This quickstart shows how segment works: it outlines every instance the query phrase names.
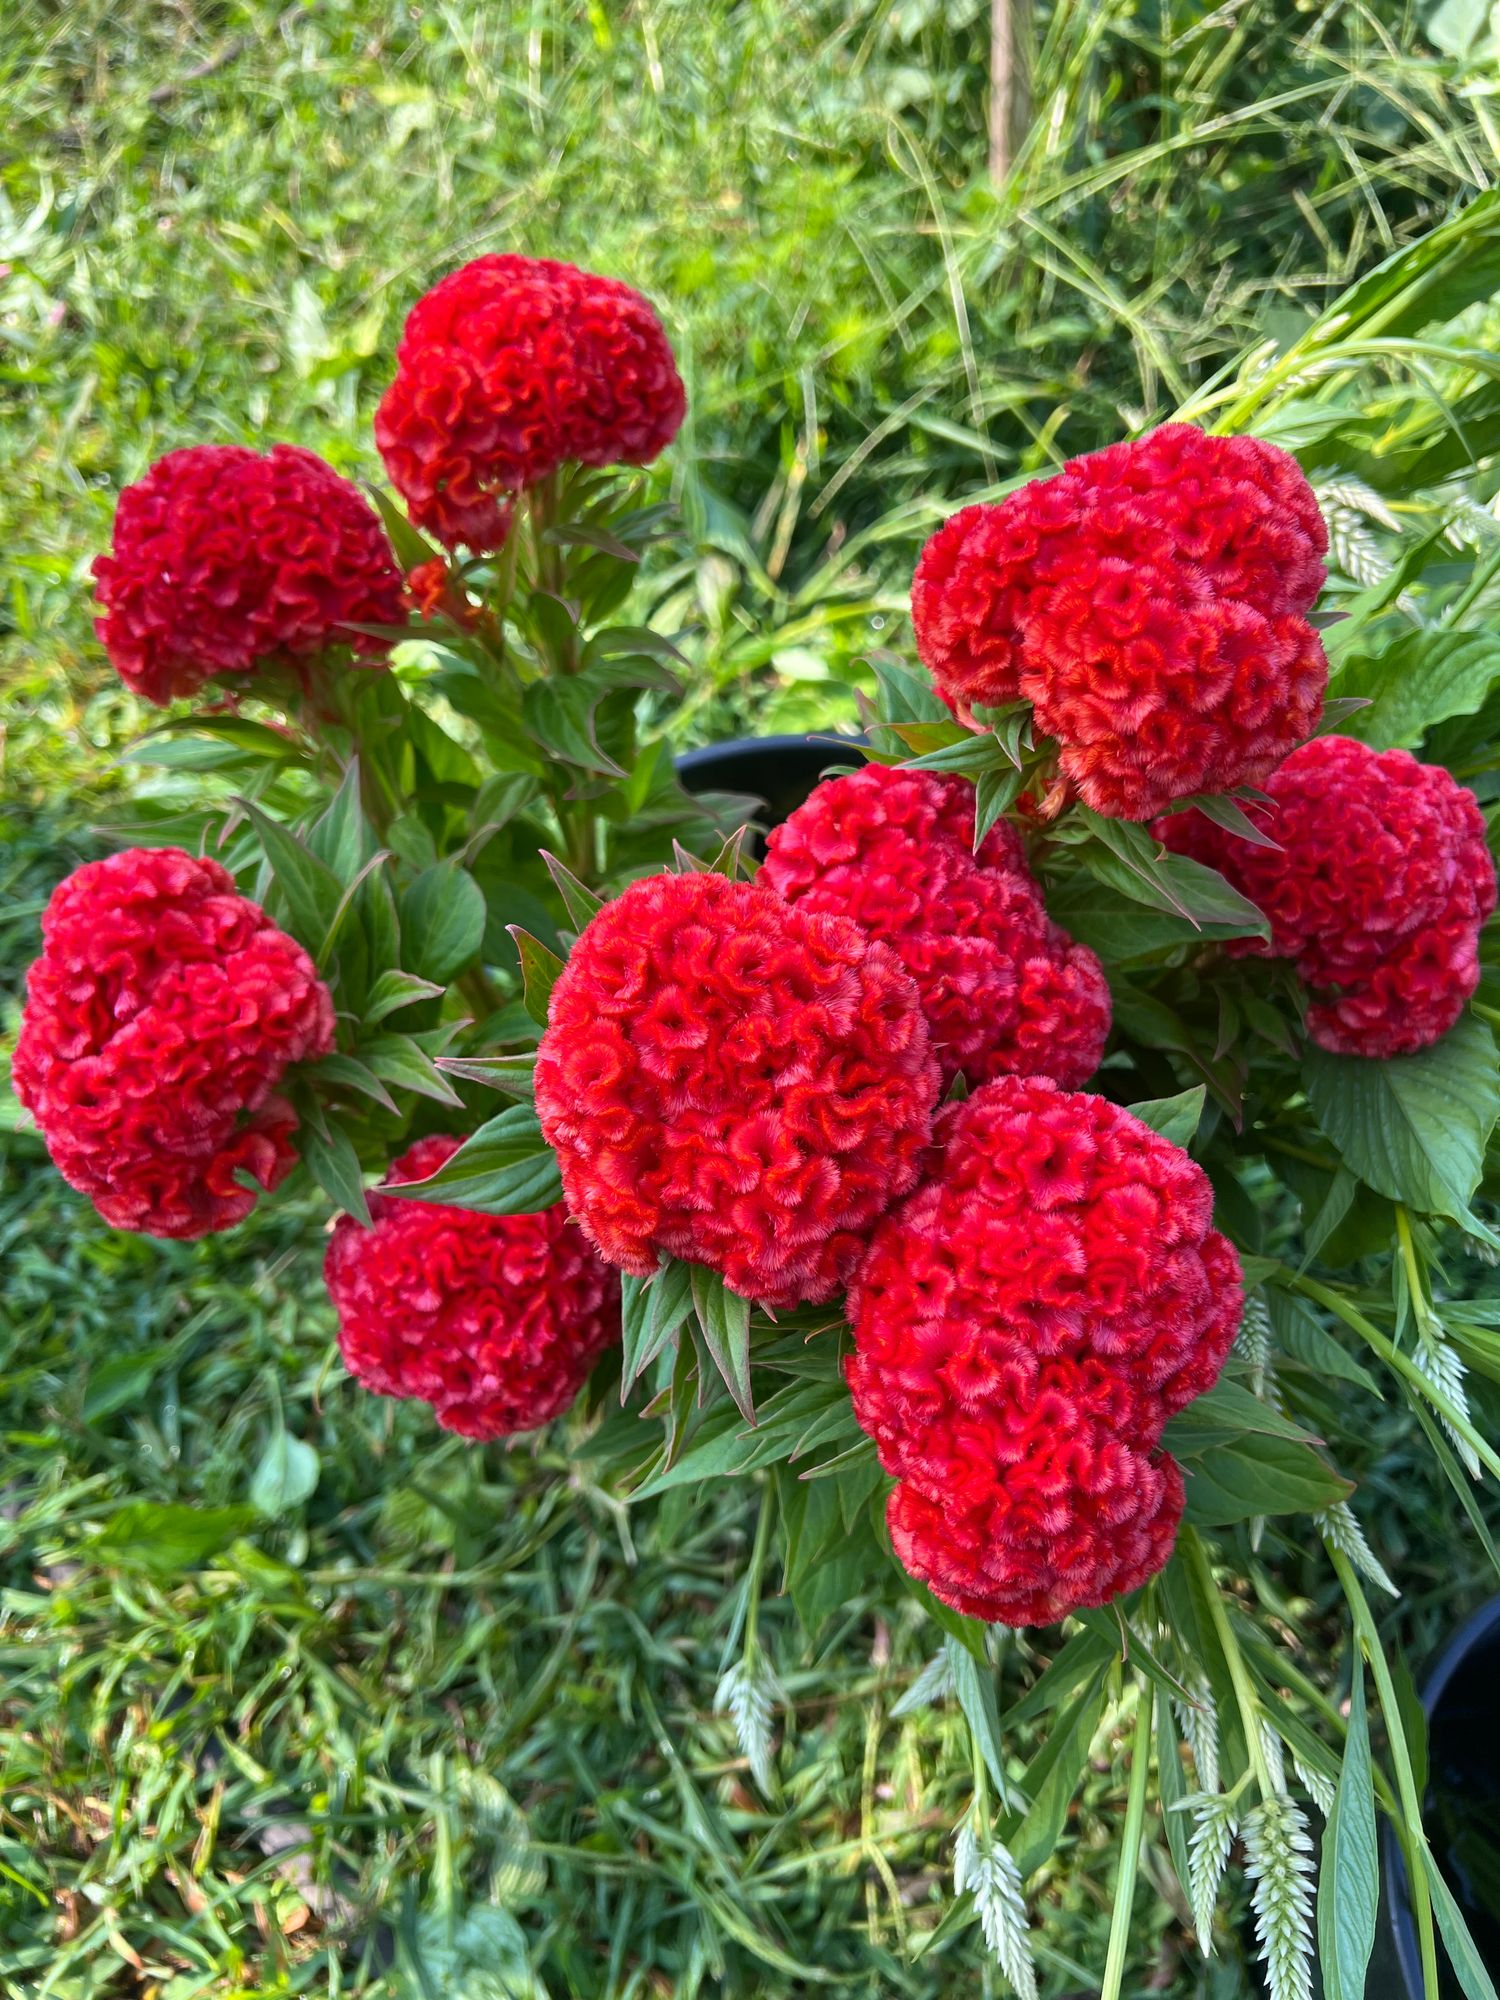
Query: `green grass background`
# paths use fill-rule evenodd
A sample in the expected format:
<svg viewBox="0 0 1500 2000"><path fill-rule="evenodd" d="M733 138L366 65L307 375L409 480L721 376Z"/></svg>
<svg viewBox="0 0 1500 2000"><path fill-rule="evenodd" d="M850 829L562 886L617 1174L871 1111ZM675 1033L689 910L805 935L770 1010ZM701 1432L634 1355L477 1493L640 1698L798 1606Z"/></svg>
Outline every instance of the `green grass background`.
<svg viewBox="0 0 1500 2000"><path fill-rule="evenodd" d="M635 3L29 4L0 30L0 681L0 981L13 998L47 888L83 854L121 776L112 756L138 720L90 638L87 574L122 484L175 444L289 437L373 477L368 424L406 307L442 270L488 248L569 256L643 285L664 313L690 385L692 417L663 474L683 508L694 675L676 727L685 740L845 719L869 643L901 643L903 590L921 533L954 498L1150 421L1250 341L1294 327L1352 275L1495 177L1489 104L1466 55L1483 10L1148 3L1039 6L1030 19L1036 121L1004 189L984 178L987 7L648 0ZM757 1797L712 1692L735 1647L758 1492L740 1483L622 1510L569 1463L565 1428L522 1452L465 1448L344 1379L320 1283L318 1212L294 1205L199 1247L106 1232L21 1134L0 1139L0 1990L11 1996L362 1994L469 2000L508 1995L965 1995L1003 1990L972 1929L921 1958L911 1948L947 1906L952 1829L970 1794L966 1732L951 1705L891 1715L936 1641L894 1591L840 1576L814 1643L773 1593L760 1627L786 1687L778 1798ZM1084 1798L1031 1893L1049 1996L1096 1987L1114 1882L1116 1718L1105 1716ZM1410 1584L1394 1630L1419 1658L1480 1579L1416 1474L1395 1414L1375 1441L1366 1523ZM1151 1829L1127 1990L1223 2000L1254 1990L1234 1926L1205 1966L1172 1910L1159 1826ZM1272 1533L1256 1583L1316 1667L1327 1583ZM1007 1656L1018 1681L1036 1648L1021 1636Z"/></svg>

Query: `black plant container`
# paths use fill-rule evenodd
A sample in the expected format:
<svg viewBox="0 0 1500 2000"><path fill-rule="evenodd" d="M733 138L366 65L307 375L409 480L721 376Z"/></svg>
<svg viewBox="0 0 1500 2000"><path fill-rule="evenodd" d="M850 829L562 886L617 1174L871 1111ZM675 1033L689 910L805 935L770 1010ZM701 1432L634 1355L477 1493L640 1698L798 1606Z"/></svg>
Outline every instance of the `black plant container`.
<svg viewBox="0 0 1500 2000"><path fill-rule="evenodd" d="M1491 1975L1500 1974L1500 1732L1496 1726L1496 1691L1500 1684L1500 1599L1498 1595L1472 1615L1456 1632L1439 1655L1422 1690L1422 1704L1428 1720L1429 1767L1424 1819L1436 1860L1467 1921L1478 1952ZM1402 1855L1389 1825L1382 1835L1390 1920L1403 1991L1409 2000L1422 2000L1423 1989L1418 1942ZM1444 1960L1440 1982L1445 1999L1461 2000L1462 1990Z"/></svg>
<svg viewBox="0 0 1500 2000"><path fill-rule="evenodd" d="M728 793L750 797L763 803L765 809L756 815L757 823L768 829L782 822L803 803L827 770L838 765L863 762L861 739L814 735L780 735L760 738L744 738L687 752L677 758L676 767L683 785L691 794Z"/></svg>

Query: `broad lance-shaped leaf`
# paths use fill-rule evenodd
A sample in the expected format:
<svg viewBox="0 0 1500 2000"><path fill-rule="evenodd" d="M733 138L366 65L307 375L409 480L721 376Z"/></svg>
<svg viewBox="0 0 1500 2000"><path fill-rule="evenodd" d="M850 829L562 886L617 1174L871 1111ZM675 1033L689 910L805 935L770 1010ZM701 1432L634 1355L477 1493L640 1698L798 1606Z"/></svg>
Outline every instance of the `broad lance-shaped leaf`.
<svg viewBox="0 0 1500 2000"><path fill-rule="evenodd" d="M1206 1098L1206 1085L1199 1084L1171 1097L1136 1102L1126 1107L1130 1114L1184 1150L1196 1134L1201 1120Z"/></svg>
<svg viewBox="0 0 1500 2000"><path fill-rule="evenodd" d="M343 898L343 884L290 830L247 799L241 805L256 830L294 935L316 959Z"/></svg>
<svg viewBox="0 0 1500 2000"><path fill-rule="evenodd" d="M581 932L603 906L603 899L581 882L565 865L546 849L540 849L540 857L560 895L574 928Z"/></svg>
<svg viewBox="0 0 1500 2000"><path fill-rule="evenodd" d="M390 1034L361 1045L360 1055L375 1075L389 1083L453 1108L463 1108L463 1101L437 1069L432 1059L411 1035Z"/></svg>
<svg viewBox="0 0 1500 2000"><path fill-rule="evenodd" d="M478 958L484 936L486 916L485 898L477 882L453 858L428 867L407 887L400 900L400 924L404 950L413 969L425 978L445 984Z"/></svg>
<svg viewBox="0 0 1500 2000"><path fill-rule="evenodd" d="M1362 1666L1356 1653L1346 1745L1336 1794L1323 1839L1317 1902L1317 1933L1325 2000L1363 2000L1376 1923L1379 1894L1379 1860Z"/></svg>
<svg viewBox="0 0 1500 2000"><path fill-rule="evenodd" d="M368 1227L371 1220L358 1155L347 1133L336 1124L321 1133L309 1118L299 1129L296 1142L303 1162L314 1181L335 1205Z"/></svg>
<svg viewBox="0 0 1500 2000"><path fill-rule="evenodd" d="M1331 686L1339 697L1363 697L1369 705L1347 717L1343 732L1380 749L1418 746L1427 730L1450 717L1478 713L1500 676L1500 637L1493 633L1432 629L1406 633L1379 653L1355 655L1343 664Z"/></svg>
<svg viewBox="0 0 1500 2000"><path fill-rule="evenodd" d="M1080 850L1083 863L1099 880L1126 897L1181 918L1206 935L1223 936L1246 935L1270 940L1269 923L1257 906L1237 891L1218 872L1184 856L1165 850L1144 827L1093 813L1089 808L1077 807L1074 818L1094 836Z"/></svg>
<svg viewBox="0 0 1500 2000"><path fill-rule="evenodd" d="M1500 1111L1500 1063L1489 1027L1473 1015L1463 1017L1439 1042L1412 1055L1382 1061L1335 1055L1310 1047L1303 1065L1303 1081L1314 1115L1346 1165L1372 1188L1423 1213L1446 1215L1485 1240L1494 1240L1468 1209L1482 1175L1486 1147Z"/></svg>
<svg viewBox="0 0 1500 2000"><path fill-rule="evenodd" d="M547 1025L551 993L566 963L521 926L511 923L506 928L516 945L519 954L523 981L523 995L525 1008L530 1017L542 1027Z"/></svg>
<svg viewBox="0 0 1500 2000"><path fill-rule="evenodd" d="M677 1334L693 1306L692 1281L693 1267L681 1260L664 1258L656 1274L646 1280L627 1275L622 1281L622 1322L623 1342L621 1399L624 1403L634 1382Z"/></svg>
<svg viewBox="0 0 1500 2000"><path fill-rule="evenodd" d="M556 1158L542 1135L534 1110L525 1104L511 1106L473 1133L435 1174L420 1182L385 1184L377 1192L402 1198L456 1206L494 1215L540 1212L562 1200L562 1189Z"/></svg>
<svg viewBox="0 0 1500 2000"><path fill-rule="evenodd" d="M698 1322L711 1357L747 1424L755 1424L749 1360L750 1303L727 1289L719 1275L695 1264L690 1267L691 1295Z"/></svg>
<svg viewBox="0 0 1500 2000"><path fill-rule="evenodd" d="M373 1026L391 1014L422 1000L439 997L445 991L443 986L412 973L391 969L381 973L371 988L364 1012L364 1023Z"/></svg>

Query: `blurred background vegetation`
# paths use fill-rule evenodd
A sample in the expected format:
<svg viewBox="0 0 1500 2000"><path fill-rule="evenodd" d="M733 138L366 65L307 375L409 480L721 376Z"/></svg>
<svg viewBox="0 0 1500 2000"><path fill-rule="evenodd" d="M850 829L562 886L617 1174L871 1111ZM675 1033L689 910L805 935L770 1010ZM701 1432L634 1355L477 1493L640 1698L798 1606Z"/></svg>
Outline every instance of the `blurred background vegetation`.
<svg viewBox="0 0 1500 2000"><path fill-rule="evenodd" d="M1032 114L1006 180L987 175L988 6L963 0L555 0L291 5L23 0L0 39L6 133L0 152L0 995L12 1006L48 888L86 853L123 777L115 753L140 720L91 642L88 579L120 486L176 444L293 438L359 477L378 473L367 427L406 308L444 269L488 249L560 255L630 279L658 301L690 383L691 419L664 472L683 511L683 548L655 584L695 663L674 728L684 741L847 721L870 646L901 643L906 581L923 532L955 501L1160 417L1257 341L1288 342L1348 281L1496 180L1499 65L1485 5L1292 7L1283 0L1064 0L1018 8ZM912 1956L947 1904L952 1826L968 1795L967 1736L949 1701L903 1703L935 1644L912 1607L872 1600L854 1576L811 1642L778 1596L760 1627L785 1687L780 1797L761 1801L712 1698L746 1610L735 1584L757 1521L753 1486L667 1496L623 1514L552 1437L531 1452L474 1451L346 1383L333 1350L312 1211L291 1207L204 1246L168 1246L106 1232L22 1133L0 1139L0 1430L0 1989L12 1996L364 1993L436 2000L553 1995L964 1995L1002 1989L971 1928ZM1483 1576L1394 1411L1372 1440L1364 1521L1408 1587L1391 1629L1418 1662ZM1049 1996L1096 1989L1112 1894L1117 1716L1103 1716L1084 1802L1031 1891ZM1131 1991L1226 2000L1254 1989L1233 1924L1207 1966L1168 1907L1142 1890ZM1245 1581L1317 1672L1330 1579L1272 1533ZM1019 1760L1038 1749L1023 1713L1006 1736ZM1158 1825L1145 1872L1165 1892Z"/></svg>

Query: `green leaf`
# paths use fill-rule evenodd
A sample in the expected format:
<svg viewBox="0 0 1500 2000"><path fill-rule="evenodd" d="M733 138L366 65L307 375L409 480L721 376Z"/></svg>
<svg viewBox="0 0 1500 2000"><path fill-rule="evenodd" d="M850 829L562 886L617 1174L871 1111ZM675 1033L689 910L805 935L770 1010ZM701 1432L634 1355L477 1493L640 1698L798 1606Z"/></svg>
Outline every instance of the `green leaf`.
<svg viewBox="0 0 1500 2000"><path fill-rule="evenodd" d="M1429 1214L1442 1214L1482 1233L1468 1209L1481 1177L1486 1147L1500 1111L1500 1067L1491 1030L1478 1018L1467 1014L1441 1041L1415 1054L1383 1061L1333 1055L1313 1046L1306 1055L1301 1072L1309 1103L1323 1130L1349 1168L1377 1192Z"/></svg>
<svg viewBox="0 0 1500 2000"><path fill-rule="evenodd" d="M1001 1801L1008 1802L1009 1797L995 1686L994 1670L987 1660L981 1662L965 1644L950 1636L945 1642L957 1697L975 1745L980 1753Z"/></svg>
<svg viewBox="0 0 1500 2000"><path fill-rule="evenodd" d="M585 885L560 861L546 849L540 849L540 857L560 895L575 930L581 932L604 905L603 899Z"/></svg>
<svg viewBox="0 0 1500 2000"><path fill-rule="evenodd" d="M553 757L590 773L624 778L623 768L600 747L595 730L595 713L603 691L581 674L545 679L527 687L524 698L525 726Z"/></svg>
<svg viewBox="0 0 1500 2000"><path fill-rule="evenodd" d="M437 1057L434 1064L440 1072L481 1084L502 1094L519 1099L534 1099L535 1052L527 1052L491 1057Z"/></svg>
<svg viewBox="0 0 1500 2000"><path fill-rule="evenodd" d="M376 852L378 844L363 812L360 793L360 769L358 759L352 757L332 802L309 832L307 843L309 849L345 885L352 883Z"/></svg>
<svg viewBox="0 0 1500 2000"><path fill-rule="evenodd" d="M1094 836L1082 849L1082 858L1089 871L1120 894L1187 921L1197 931L1218 936L1254 936L1270 940L1269 922L1261 911L1213 869L1162 848L1144 827L1125 821L1112 820L1079 806L1075 814Z"/></svg>
<svg viewBox="0 0 1500 2000"><path fill-rule="evenodd" d="M493 1215L537 1213L556 1204L563 1197L556 1159L543 1137L533 1108L524 1104L509 1107L470 1136L435 1174L420 1182L383 1185L378 1192L400 1198L451 1205Z"/></svg>
<svg viewBox="0 0 1500 2000"><path fill-rule="evenodd" d="M1168 1426L1164 1442L1181 1459L1187 1487L1186 1519L1202 1526L1223 1526L1263 1516L1317 1511L1349 1496L1353 1485L1334 1472L1311 1446L1281 1437L1245 1432L1231 1440L1200 1448L1184 1443L1180 1416Z"/></svg>
<svg viewBox="0 0 1500 2000"><path fill-rule="evenodd" d="M405 890L400 901L400 923L405 955L411 966L422 978L444 985L477 959L485 936L486 910L484 895L475 879L451 857L426 869Z"/></svg>
<svg viewBox="0 0 1500 2000"><path fill-rule="evenodd" d="M343 886L336 875L284 826L248 800L241 802L257 832L275 884L283 902L292 934L317 959L343 898Z"/></svg>
<svg viewBox="0 0 1500 2000"><path fill-rule="evenodd" d="M340 1126L332 1126L326 1139L308 1120L299 1129L297 1142L302 1160L313 1180L337 1207L368 1227L371 1221L359 1159L351 1139Z"/></svg>
<svg viewBox="0 0 1500 2000"><path fill-rule="evenodd" d="M871 656L870 663L877 682L879 718L888 723L945 723L953 720L927 675L907 666L893 655L881 652Z"/></svg>
<svg viewBox="0 0 1500 2000"><path fill-rule="evenodd" d="M373 985L363 1015L365 1023L373 1026L391 1014L422 1000L439 997L445 989L442 985L401 970L391 969L381 973Z"/></svg>
<svg viewBox="0 0 1500 2000"><path fill-rule="evenodd" d="M1332 685L1339 696L1365 697L1370 705L1349 717L1343 732L1378 749L1418 746L1428 729L1451 717L1477 713L1500 677L1500 634L1432 629L1407 633L1378 653L1357 655L1346 660Z"/></svg>
<svg viewBox="0 0 1500 2000"><path fill-rule="evenodd" d="M1013 769L980 772L975 781L975 825L972 850L977 853L998 819L1015 803L1023 784L1021 771Z"/></svg>
<svg viewBox="0 0 1500 2000"><path fill-rule="evenodd" d="M972 776L990 772L1016 774L1013 760L1008 756L1005 747L993 732L986 731L981 734L970 734L961 741L935 749L908 761L904 768Z"/></svg>
<svg viewBox="0 0 1500 2000"><path fill-rule="evenodd" d="M254 1507L241 1506L201 1509L186 1505L132 1501L118 1508L101 1531L93 1537L93 1549L102 1561L135 1567L166 1577L195 1567L250 1528L258 1520Z"/></svg>
<svg viewBox="0 0 1500 2000"><path fill-rule="evenodd" d="M1324 1380L1347 1380L1380 1399L1381 1389L1373 1376L1344 1347L1341 1341L1321 1324L1311 1306L1301 1298L1276 1288L1267 1288L1265 1295L1281 1357Z"/></svg>
<svg viewBox="0 0 1500 2000"><path fill-rule="evenodd" d="M376 1076L393 1085L452 1108L462 1108L463 1101L435 1066L434 1061L412 1037L394 1033L364 1044L359 1053Z"/></svg>
<svg viewBox="0 0 1500 2000"><path fill-rule="evenodd" d="M1421 1840L1419 1848L1430 1891L1434 1915L1450 1962L1466 2000L1497 2000L1496 1989L1469 1930L1467 1923L1426 1842Z"/></svg>
<svg viewBox="0 0 1500 2000"><path fill-rule="evenodd" d="M487 829L501 830L539 795L540 787L537 776L525 771L501 771L486 778L479 788L470 811L470 823L476 834Z"/></svg>
<svg viewBox="0 0 1500 2000"><path fill-rule="evenodd" d="M542 1028L547 1025L551 993L566 963L520 925L512 924L505 926L519 951L526 1011Z"/></svg>
<svg viewBox="0 0 1500 2000"><path fill-rule="evenodd" d="M1281 846L1264 827L1249 817L1236 799L1226 795L1199 795L1183 803L1182 810L1193 809L1228 833L1249 843L1280 852Z"/></svg>
<svg viewBox="0 0 1500 2000"><path fill-rule="evenodd" d="M443 551L429 542L410 522L393 497L382 488L369 484L366 489L380 516L388 539L402 569L409 570L434 559L443 557Z"/></svg>
<svg viewBox="0 0 1500 2000"><path fill-rule="evenodd" d="M1344 1755L1333 1808L1328 1818L1322 1846L1317 1903L1318 1941L1325 2000L1363 2000L1367 1970L1374 1939L1379 1898L1379 1857L1362 1667L1356 1659Z"/></svg>
<svg viewBox="0 0 1500 2000"><path fill-rule="evenodd" d="M1007 1841L1023 1880L1054 1854L1086 1764L1089 1747L1102 1715L1105 1699L1105 1679L1102 1671L1093 1678L1049 1726L1040 1748L1028 1766L1021 1783L1032 1803Z"/></svg>
<svg viewBox="0 0 1500 2000"><path fill-rule="evenodd" d="M1206 1085L1199 1084L1170 1097L1135 1102L1126 1107L1130 1114L1176 1145L1185 1149L1196 1134L1201 1120L1206 1098Z"/></svg>
<svg viewBox="0 0 1500 2000"><path fill-rule="evenodd" d="M749 1364L750 1302L728 1290L720 1276L699 1265L690 1266L690 1282L693 1307L709 1353L745 1422L754 1426L755 1416Z"/></svg>
<svg viewBox="0 0 1500 2000"><path fill-rule="evenodd" d="M621 1397L623 1403L637 1378L674 1338L693 1307L692 1266L675 1259L663 1258L656 1275L648 1279L622 1278L622 1331L623 1343Z"/></svg>
<svg viewBox="0 0 1500 2000"><path fill-rule="evenodd" d="M336 1090L352 1091L371 1099L393 1113L397 1111L397 1106L377 1074L363 1061L342 1053L335 1052L309 1065L303 1073L315 1086L326 1085Z"/></svg>
<svg viewBox="0 0 1500 2000"><path fill-rule="evenodd" d="M313 1447L279 1429L271 1438L252 1477L249 1493L251 1503L261 1514L274 1518L303 1504L315 1491L320 1475L319 1456Z"/></svg>

